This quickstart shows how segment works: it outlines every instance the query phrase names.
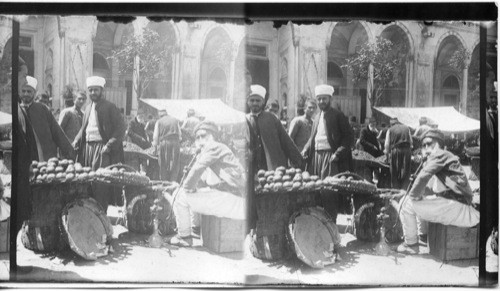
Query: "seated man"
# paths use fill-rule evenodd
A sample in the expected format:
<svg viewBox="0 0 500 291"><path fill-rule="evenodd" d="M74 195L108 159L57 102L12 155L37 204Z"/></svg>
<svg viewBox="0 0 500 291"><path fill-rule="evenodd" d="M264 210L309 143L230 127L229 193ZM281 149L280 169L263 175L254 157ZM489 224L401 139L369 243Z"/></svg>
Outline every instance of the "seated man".
<svg viewBox="0 0 500 291"><path fill-rule="evenodd" d="M397 251L402 253L413 254L418 253L418 240L417 217L430 222L461 227L473 227L479 223L479 212L471 206L472 192L465 173L457 157L443 149L444 137L443 133L437 129L431 129L422 134L422 153L427 159L417 176L406 198L400 202L403 203L400 216L403 227L405 242L398 246ZM404 194L406 190L400 190Z"/></svg>
<svg viewBox="0 0 500 291"><path fill-rule="evenodd" d="M216 141L214 137L218 135L218 128L213 122L204 121L197 125L194 131L196 138L196 145L199 152L194 163L182 184L173 206L178 230L178 234L171 239L170 244L185 247L192 245L191 222L190 210L197 213L240 220L244 220L246 216L245 199L245 171L231 150L225 145Z"/></svg>

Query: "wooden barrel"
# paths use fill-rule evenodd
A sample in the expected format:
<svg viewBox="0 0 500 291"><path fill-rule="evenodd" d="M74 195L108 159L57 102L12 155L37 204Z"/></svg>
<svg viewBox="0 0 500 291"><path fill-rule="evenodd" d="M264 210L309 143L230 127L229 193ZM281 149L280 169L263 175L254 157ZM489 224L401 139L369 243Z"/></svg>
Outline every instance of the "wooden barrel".
<svg viewBox="0 0 500 291"><path fill-rule="evenodd" d="M60 250L67 247L61 237L60 225L61 225L60 215L65 205L77 198L82 197L88 197L90 192L89 185L81 183L61 183L59 184L52 184L36 185L32 186L32 191L33 205L31 218L23 223L21 240L24 246L28 249L38 252L48 252L56 250Z"/></svg>
<svg viewBox="0 0 500 291"><path fill-rule="evenodd" d="M89 260L95 260L108 254L110 243L113 231L112 226L103 209L93 198L85 198L81 199L77 199L66 205L62 212L61 217L62 224L64 231L62 235L72 250L83 258Z"/></svg>
<svg viewBox="0 0 500 291"><path fill-rule="evenodd" d="M323 268L328 265L335 263L335 256L334 251L340 242L341 238L336 225L326 211L319 207L308 207L295 212L290 218L288 226L288 234L291 248L299 259L311 267L316 268Z"/></svg>

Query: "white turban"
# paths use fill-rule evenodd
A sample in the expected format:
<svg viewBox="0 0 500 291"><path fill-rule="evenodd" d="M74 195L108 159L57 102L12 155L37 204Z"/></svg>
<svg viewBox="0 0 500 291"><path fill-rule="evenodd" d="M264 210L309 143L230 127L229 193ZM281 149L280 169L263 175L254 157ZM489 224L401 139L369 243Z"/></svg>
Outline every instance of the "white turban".
<svg viewBox="0 0 500 291"><path fill-rule="evenodd" d="M249 96L256 95L257 95L265 99L266 94L266 90L263 86L259 85L251 85L250 88L250 92Z"/></svg>
<svg viewBox="0 0 500 291"><path fill-rule="evenodd" d="M25 84L31 87L35 90L36 90L37 86L37 79L34 79L36 78L30 76L26 76L27 84Z"/></svg>
<svg viewBox="0 0 500 291"><path fill-rule="evenodd" d="M315 87L315 97L319 96L320 95L327 95L332 96L334 92L334 88L332 86L328 85L319 85Z"/></svg>
<svg viewBox="0 0 500 291"><path fill-rule="evenodd" d="M99 87L103 87L104 89L104 86L106 83L105 79L101 77L97 76L90 76L92 77L88 77L86 80L87 87L97 86Z"/></svg>

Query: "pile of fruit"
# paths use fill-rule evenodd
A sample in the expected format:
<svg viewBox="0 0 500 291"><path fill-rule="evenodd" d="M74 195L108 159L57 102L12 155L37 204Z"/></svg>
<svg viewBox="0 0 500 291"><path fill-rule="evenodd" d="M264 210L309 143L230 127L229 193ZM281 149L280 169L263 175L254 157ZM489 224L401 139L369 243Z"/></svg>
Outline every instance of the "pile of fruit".
<svg viewBox="0 0 500 291"><path fill-rule="evenodd" d="M343 172L331 177L327 177L323 180L326 187L333 190L340 191L347 194L375 194L378 188L373 184L365 180L360 176L354 173L348 172Z"/></svg>
<svg viewBox="0 0 500 291"><path fill-rule="evenodd" d="M137 172L126 165L121 164L117 164L104 168L99 168L95 174L98 179L113 184L118 184L140 186L146 186L150 184L150 179L143 173Z"/></svg>
<svg viewBox="0 0 500 291"><path fill-rule="evenodd" d="M90 167L83 167L80 163L67 159L58 160L60 159L54 157L45 162L32 161L30 168L30 180L32 184L62 183L75 181L82 182L92 180L95 178L96 174Z"/></svg>
<svg viewBox="0 0 500 291"><path fill-rule="evenodd" d="M318 176L310 175L307 171L303 171L298 168L291 168L287 169L284 167L279 167L274 171L259 170L257 174L257 185L255 190L257 194L266 193L272 193L292 191L303 190L309 190L309 191L321 189L323 185L323 181Z"/></svg>

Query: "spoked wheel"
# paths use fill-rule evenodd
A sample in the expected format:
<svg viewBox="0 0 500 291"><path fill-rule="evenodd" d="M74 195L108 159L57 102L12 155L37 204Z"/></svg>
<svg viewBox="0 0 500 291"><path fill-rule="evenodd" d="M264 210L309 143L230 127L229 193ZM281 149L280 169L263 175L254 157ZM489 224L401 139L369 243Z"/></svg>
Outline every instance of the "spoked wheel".
<svg viewBox="0 0 500 291"><path fill-rule="evenodd" d="M146 194L135 196L127 207L127 226L130 231L147 234L151 234L154 229L154 216L150 209L154 204L155 197L148 197ZM174 233L176 228L175 219L171 205L171 202L164 198L161 198L159 204L162 209L158 214L158 228L160 235L166 236Z"/></svg>

